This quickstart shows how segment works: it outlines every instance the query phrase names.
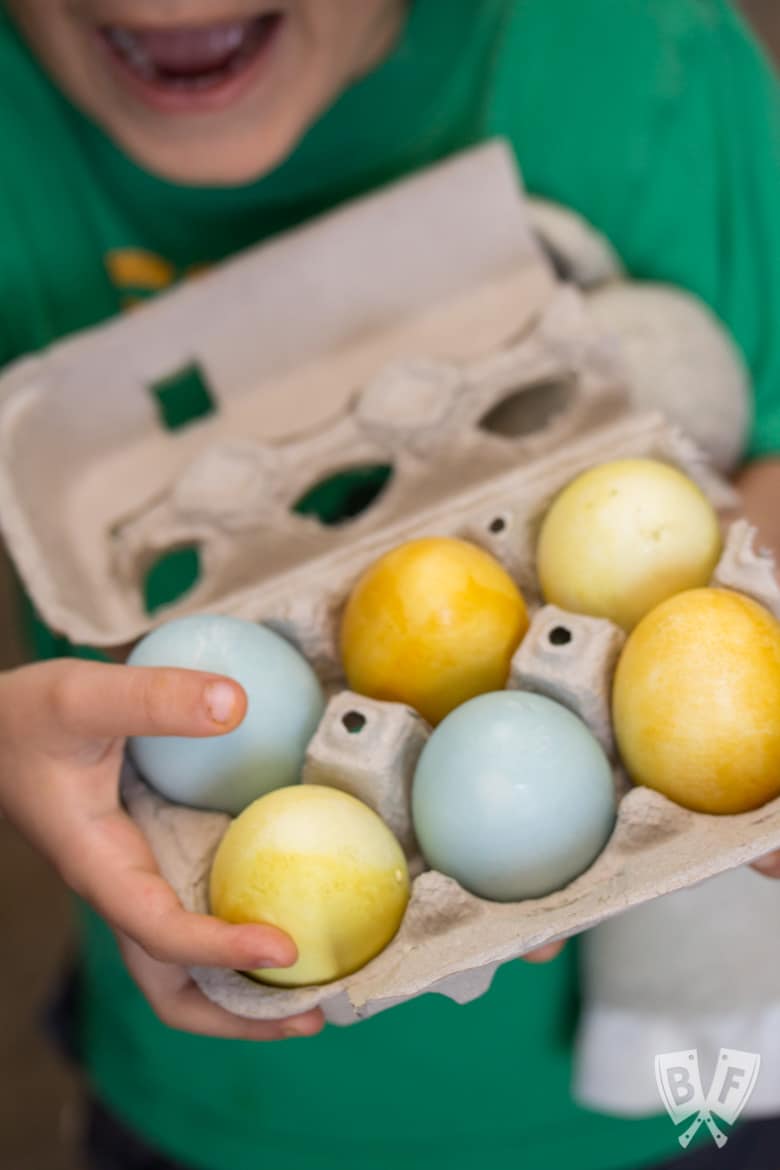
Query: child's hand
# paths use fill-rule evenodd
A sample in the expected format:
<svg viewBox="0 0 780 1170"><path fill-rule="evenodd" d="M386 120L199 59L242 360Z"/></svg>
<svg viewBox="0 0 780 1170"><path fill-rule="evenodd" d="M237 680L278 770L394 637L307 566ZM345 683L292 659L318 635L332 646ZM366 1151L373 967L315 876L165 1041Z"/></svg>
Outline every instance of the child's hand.
<svg viewBox="0 0 780 1170"><path fill-rule="evenodd" d="M209 1002L186 973L190 965L236 969L289 964L296 960L296 946L286 934L271 926L235 925L185 911L159 871L144 837L120 806L118 783L125 737L132 735L212 736L233 730L246 712L246 698L240 686L216 676L175 669L154 670L65 660L26 667L0 675L0 809L51 862L68 885L103 916L114 929L128 969L161 1020L173 1028L215 1036L261 1040L316 1033L324 1022L319 1010L278 1022L249 1021L235 1016Z"/></svg>
<svg viewBox="0 0 780 1170"><path fill-rule="evenodd" d="M766 855L751 866L764 876L776 879L780 879L780 850L771 854Z"/></svg>

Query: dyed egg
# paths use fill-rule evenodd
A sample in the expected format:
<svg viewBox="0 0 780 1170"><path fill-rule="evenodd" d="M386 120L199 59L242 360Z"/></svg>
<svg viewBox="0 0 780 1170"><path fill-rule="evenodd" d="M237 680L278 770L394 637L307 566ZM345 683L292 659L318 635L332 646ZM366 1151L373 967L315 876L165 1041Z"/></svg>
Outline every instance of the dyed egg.
<svg viewBox="0 0 780 1170"><path fill-rule="evenodd" d="M414 826L421 849L431 867L456 879L466 889L489 900L512 901L540 897L560 888L586 870L605 846L615 820L615 797L612 770L602 749L585 724L563 706L541 695L507 691L477 697L450 714L432 735L422 753L413 782L412 802Z"/></svg>
<svg viewBox="0 0 780 1170"><path fill-rule="evenodd" d="M573 612L606 618L629 631L647 612L673 594L707 584L720 556L723 544L716 512L699 487L677 469L652 459L626 459L603 464L580 475L559 494L543 521L537 551L538 576L545 600Z"/></svg>
<svg viewBox="0 0 780 1170"><path fill-rule="evenodd" d="M401 702L414 708L434 725L453 709L473 696L505 686L511 659L529 625L524 599L512 579L494 558L473 544L450 538L424 538L401 545L379 559L358 581L347 603L341 630L341 646L345 672L352 690L373 698Z"/></svg>
<svg viewBox="0 0 780 1170"><path fill-rule="evenodd" d="M397 932L409 898L409 875L401 845L377 814L353 796L325 786L300 785L275 791L252 803L229 827L218 848L210 875L210 903L212 914L232 923L270 923L288 933L298 946L298 960L290 967L246 972L259 981L281 986L298 986L330 982L357 970L382 950Z"/></svg>
<svg viewBox="0 0 780 1170"><path fill-rule="evenodd" d="M226 735L213 738L135 737L129 743L130 754L143 776L167 799L197 807L237 813L265 792L298 782L305 752L324 710L324 695L315 674L301 654L283 638L261 625L225 616L195 615L167 622L144 638L132 651L127 664L142 667L177 667L219 673L237 681L245 690L249 705L241 726Z"/></svg>
<svg viewBox="0 0 780 1170"><path fill-rule="evenodd" d="M723 589L698 589L671 598L648 614L629 636L618 664L613 687L613 722L621 757L632 779L693 810L708 813L738 813L751 810L780 795L780 623L762 606L739 594Z"/></svg>

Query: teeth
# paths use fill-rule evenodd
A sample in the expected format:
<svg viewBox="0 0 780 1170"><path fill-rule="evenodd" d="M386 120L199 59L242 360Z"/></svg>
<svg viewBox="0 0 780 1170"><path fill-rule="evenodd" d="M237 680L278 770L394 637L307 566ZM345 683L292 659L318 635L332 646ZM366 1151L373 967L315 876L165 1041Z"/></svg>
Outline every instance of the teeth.
<svg viewBox="0 0 780 1170"><path fill-rule="evenodd" d="M199 69L206 70L219 67L240 51L252 34L255 22L232 22L208 26L183 28L116 29L115 44L133 63L141 58L159 70L174 73L179 71L197 73Z"/></svg>
<svg viewBox="0 0 780 1170"><path fill-rule="evenodd" d="M118 25L104 28L103 35L113 49L133 71L145 80L180 88L206 88L248 61L253 53L259 50L273 32L279 20L279 14L274 12L246 21L235 21L203 26L134 29Z"/></svg>
<svg viewBox="0 0 780 1170"><path fill-rule="evenodd" d="M248 35L249 27L245 22L231 25L226 25L210 30L205 41L208 51L216 55L233 53L241 48Z"/></svg>
<svg viewBox="0 0 780 1170"><path fill-rule="evenodd" d="M108 29L106 34L111 43L123 56L133 68L147 79L151 80L155 78L157 73L154 63L142 42L130 30L121 27Z"/></svg>

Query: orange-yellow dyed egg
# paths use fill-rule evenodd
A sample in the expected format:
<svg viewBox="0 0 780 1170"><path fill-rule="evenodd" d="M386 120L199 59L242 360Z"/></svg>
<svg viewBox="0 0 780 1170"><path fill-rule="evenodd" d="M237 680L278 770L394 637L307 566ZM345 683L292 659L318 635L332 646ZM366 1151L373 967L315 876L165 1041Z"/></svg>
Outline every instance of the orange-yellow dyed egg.
<svg viewBox="0 0 780 1170"><path fill-rule="evenodd" d="M684 590L707 585L721 553L722 540L716 511L697 485L676 468L652 459L624 459L601 464L576 477L557 497L543 521L537 551L538 578L545 600L573 612L608 618L628 631L657 604Z"/></svg>
<svg viewBox="0 0 780 1170"><path fill-rule="evenodd" d="M657 790L677 803L700 812L726 814L752 810L780 794L780 624L764 607L741 595L724 589L697 589L674 596L650 612L630 635L617 666L612 699L614 727L621 756L633 781Z"/></svg>
<svg viewBox="0 0 780 1170"><path fill-rule="evenodd" d="M298 960L288 968L267 968L246 972L260 981L282 987L325 983L342 977L363 966L389 943L400 925L409 897L409 877L405 856L395 836L374 811L354 797L336 789L317 785L297 785L275 790L252 803L230 825L217 850L210 875L210 903L212 914L229 922L271 924L287 932L298 946Z"/></svg>
<svg viewBox="0 0 780 1170"><path fill-rule="evenodd" d="M348 599L341 630L341 649L347 679L352 690L373 698L407 703L434 725L462 703L478 695L505 687L511 658L528 627L527 609L520 591L497 560L473 544L453 538L425 538L405 543L380 558L360 579Z"/></svg>

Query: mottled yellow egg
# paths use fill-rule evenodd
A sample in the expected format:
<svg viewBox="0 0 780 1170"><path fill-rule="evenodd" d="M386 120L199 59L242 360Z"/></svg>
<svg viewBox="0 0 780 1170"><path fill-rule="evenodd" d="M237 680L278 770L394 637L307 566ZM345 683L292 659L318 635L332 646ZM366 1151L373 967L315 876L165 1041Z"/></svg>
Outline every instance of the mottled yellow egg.
<svg viewBox="0 0 780 1170"><path fill-rule="evenodd" d="M583 473L569 484L555 500L542 523L537 552L537 569L544 600L573 612L607 618L628 631L655 606L676 593L708 584L723 547L716 511L698 486L677 469L652 459L625 459L602 464Z"/></svg>
<svg viewBox="0 0 780 1170"><path fill-rule="evenodd" d="M352 690L373 698L407 703L434 725L462 703L478 695L505 687L511 659L528 627L527 608L518 587L497 560L474 544L451 538L425 538L405 543L380 558L360 579L348 599L341 630L341 648L346 675Z"/></svg>
<svg viewBox="0 0 780 1170"><path fill-rule="evenodd" d="M404 853L394 835L375 812L355 798L336 789L315 785L297 785L275 790L251 804L230 825L217 850L210 877L210 904L213 915L232 923L259 923L275 925L293 937L298 949L298 959L290 968L266 968L246 972L261 982L282 986L319 984L338 979L362 967L386 946L398 929L409 898L409 876Z"/></svg>
<svg viewBox="0 0 780 1170"><path fill-rule="evenodd" d="M766 609L742 595L723 589L697 589L672 597L648 614L630 635L617 666L612 698L614 727L621 756L632 779L691 809L708 813L737 813L756 808L780 794L780 624Z"/></svg>

